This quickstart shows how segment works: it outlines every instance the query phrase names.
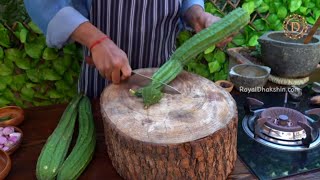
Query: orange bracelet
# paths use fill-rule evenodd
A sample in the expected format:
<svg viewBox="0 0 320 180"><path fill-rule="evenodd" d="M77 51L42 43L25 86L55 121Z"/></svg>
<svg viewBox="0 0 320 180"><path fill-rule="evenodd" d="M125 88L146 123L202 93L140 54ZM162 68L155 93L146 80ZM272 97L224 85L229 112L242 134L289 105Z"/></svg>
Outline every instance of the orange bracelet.
<svg viewBox="0 0 320 180"><path fill-rule="evenodd" d="M108 36L105 36L101 38L94 42L90 47L90 53L92 49L92 48L99 44L106 39L108 39L109 38L110 39Z"/></svg>

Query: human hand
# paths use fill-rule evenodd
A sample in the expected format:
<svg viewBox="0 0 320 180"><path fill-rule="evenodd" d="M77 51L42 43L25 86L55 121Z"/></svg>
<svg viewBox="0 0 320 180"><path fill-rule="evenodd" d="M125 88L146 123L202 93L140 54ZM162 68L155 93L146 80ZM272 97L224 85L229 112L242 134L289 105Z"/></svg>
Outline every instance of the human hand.
<svg viewBox="0 0 320 180"><path fill-rule="evenodd" d="M87 63L95 66L99 72L101 76L102 76L116 84L120 83L120 81L125 79L131 75L131 69L126 53L121 50L112 40L107 38L103 39L106 35L93 25L89 22L85 22L75 29L71 36L72 39L87 47L91 49L91 57L86 58ZM97 40L102 40L102 41L97 44ZM92 47L93 43L95 45Z"/></svg>
<svg viewBox="0 0 320 180"><path fill-rule="evenodd" d="M132 71L126 54L109 39L106 39L92 48L91 51L92 57L87 57L86 59L87 63L95 66L99 72L101 76L102 76L116 84L120 83L120 80L124 80L130 76Z"/></svg>

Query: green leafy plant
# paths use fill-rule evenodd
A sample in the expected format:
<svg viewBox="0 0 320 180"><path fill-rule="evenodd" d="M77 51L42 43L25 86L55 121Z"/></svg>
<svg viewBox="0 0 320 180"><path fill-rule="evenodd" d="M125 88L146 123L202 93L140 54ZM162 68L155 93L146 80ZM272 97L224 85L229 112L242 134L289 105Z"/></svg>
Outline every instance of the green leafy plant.
<svg viewBox="0 0 320 180"><path fill-rule="evenodd" d="M47 47L45 43L45 37L33 23L16 22L10 27L1 23L0 24L0 51L0 106L10 105L14 104L23 107L48 105L52 104L68 102L76 92L77 87L76 87L80 69L79 64L80 64L81 56L80 49L74 44L67 45L67 46L60 50Z"/></svg>
<svg viewBox="0 0 320 180"><path fill-rule="evenodd" d="M320 15L320 0L253 0L244 0L237 6L240 6L252 15L252 22L242 29L243 30L233 38L232 42L228 44L226 48L239 47L255 47L256 49L250 55L257 57L261 56L260 47L258 41L259 37L268 31L279 30L283 30L283 22L288 15L293 14L298 14L306 18L307 23L313 25ZM213 81L228 79L229 66L227 57L223 50L213 46L208 49L196 57L195 60L188 64L185 68L185 70L198 74ZM205 11L217 16L222 17L232 10L229 6L225 6L226 1L214 1L214 2L207 0L205 3ZM177 45L178 47L194 35L193 31L185 30L181 31L177 39ZM220 10L224 8L224 12Z"/></svg>
<svg viewBox="0 0 320 180"><path fill-rule="evenodd" d="M80 47L75 44L70 44L59 50L47 47L45 41L45 37L37 26L31 21L25 9L23 0L8 1L6 0L0 0L0 90L0 107L8 105L17 105L22 107L39 106L61 103L65 103L71 100L75 93L77 93L77 80L79 76L81 56Z"/></svg>

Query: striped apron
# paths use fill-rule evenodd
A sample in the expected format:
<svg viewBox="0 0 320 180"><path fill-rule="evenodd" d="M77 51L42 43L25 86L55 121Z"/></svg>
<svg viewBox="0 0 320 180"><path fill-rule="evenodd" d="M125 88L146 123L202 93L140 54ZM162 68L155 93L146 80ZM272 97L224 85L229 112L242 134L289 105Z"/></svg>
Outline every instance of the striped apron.
<svg viewBox="0 0 320 180"><path fill-rule="evenodd" d="M179 9L181 5L181 0L93 0L90 18L91 23L111 38L115 44L126 53L132 69L155 67L160 67L170 56L175 49L175 42L179 29L178 25L179 17ZM97 70L93 67L91 67L83 61L78 87L78 91L85 93L89 97L94 98L99 97L104 88L110 83L105 79L101 77ZM90 52L86 48L84 54L86 57Z"/></svg>

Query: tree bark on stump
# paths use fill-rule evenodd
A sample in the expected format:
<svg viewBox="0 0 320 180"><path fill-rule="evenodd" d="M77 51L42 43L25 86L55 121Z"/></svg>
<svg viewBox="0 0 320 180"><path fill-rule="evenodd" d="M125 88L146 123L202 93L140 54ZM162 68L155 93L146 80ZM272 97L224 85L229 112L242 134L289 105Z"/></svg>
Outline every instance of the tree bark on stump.
<svg viewBox="0 0 320 180"><path fill-rule="evenodd" d="M101 112L103 117L106 142L109 156L115 169L125 179L144 179L148 180L175 179L206 179L215 180L226 179L234 167L237 156L237 131L238 119L236 103L230 94L210 81L193 73L183 72L169 84L178 89L182 93L177 95L165 94L159 103L152 106L147 109L143 108L142 100L129 94L130 87L134 89L139 87L125 82L118 85L111 85L106 88L102 94L101 99ZM154 73L156 69L149 68L136 70L143 74L150 76Z"/></svg>

